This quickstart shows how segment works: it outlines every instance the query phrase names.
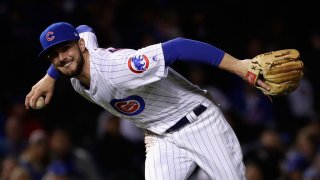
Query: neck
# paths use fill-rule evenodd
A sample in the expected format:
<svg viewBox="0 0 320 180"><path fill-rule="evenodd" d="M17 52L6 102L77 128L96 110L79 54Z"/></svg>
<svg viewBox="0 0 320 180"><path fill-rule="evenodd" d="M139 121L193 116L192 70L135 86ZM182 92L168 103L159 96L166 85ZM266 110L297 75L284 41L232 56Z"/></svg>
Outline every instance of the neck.
<svg viewBox="0 0 320 180"><path fill-rule="evenodd" d="M90 87L90 62L89 57L90 59L90 55L88 51L89 50L85 50L82 54L84 59L83 69L81 74L76 77L81 83L87 87Z"/></svg>

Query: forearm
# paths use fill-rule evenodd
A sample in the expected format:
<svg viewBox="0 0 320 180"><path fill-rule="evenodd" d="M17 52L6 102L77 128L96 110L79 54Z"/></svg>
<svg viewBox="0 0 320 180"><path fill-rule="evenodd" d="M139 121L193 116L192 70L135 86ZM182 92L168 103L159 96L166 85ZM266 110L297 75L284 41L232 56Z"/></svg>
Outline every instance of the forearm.
<svg viewBox="0 0 320 180"><path fill-rule="evenodd" d="M221 50L209 44L198 41L182 38L178 38L162 43L162 45L166 66L169 66L175 62L178 61L201 62L214 66L218 66L220 63L224 55L224 51Z"/></svg>
<svg viewBox="0 0 320 180"><path fill-rule="evenodd" d="M218 67L221 69L222 69L235 74L243 78L245 77L247 70L248 65L250 61L248 60L240 60L226 53L225 54L221 62Z"/></svg>

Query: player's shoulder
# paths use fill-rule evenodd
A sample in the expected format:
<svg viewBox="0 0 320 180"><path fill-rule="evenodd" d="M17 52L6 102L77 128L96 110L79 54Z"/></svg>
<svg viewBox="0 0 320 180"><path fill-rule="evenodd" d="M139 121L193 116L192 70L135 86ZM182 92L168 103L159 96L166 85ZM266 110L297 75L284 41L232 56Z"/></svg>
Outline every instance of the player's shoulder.
<svg viewBox="0 0 320 180"><path fill-rule="evenodd" d="M132 49L122 48L117 48L110 47L106 48L95 48L91 50L89 50L91 55L92 52L93 54L106 55L110 56L113 55L119 55L131 53L133 53L137 50Z"/></svg>
<svg viewBox="0 0 320 180"><path fill-rule="evenodd" d="M110 58L111 53L108 49L102 48L94 48L92 49L88 49L91 59L106 60L109 58Z"/></svg>
<svg viewBox="0 0 320 180"><path fill-rule="evenodd" d="M95 61L103 61L108 62L112 64L115 61L121 61L125 59L131 54L132 54L136 51L135 50L129 49L115 49L111 47L109 48L102 48L90 49L89 52L92 60Z"/></svg>
<svg viewBox="0 0 320 180"><path fill-rule="evenodd" d="M157 54L161 54L162 52L162 47L161 43L156 43L158 44L154 44L144 47L143 47L137 50L136 54L152 55Z"/></svg>
<svg viewBox="0 0 320 180"><path fill-rule="evenodd" d="M110 51L110 56L117 59L125 57L131 54L133 54L137 51L136 50L127 48L118 48L110 47L106 49L109 53Z"/></svg>

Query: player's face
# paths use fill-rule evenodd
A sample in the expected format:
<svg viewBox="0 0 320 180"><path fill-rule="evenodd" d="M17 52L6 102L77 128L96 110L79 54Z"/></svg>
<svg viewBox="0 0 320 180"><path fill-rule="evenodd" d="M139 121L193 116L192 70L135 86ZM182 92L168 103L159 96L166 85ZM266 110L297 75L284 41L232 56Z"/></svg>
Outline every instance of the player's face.
<svg viewBox="0 0 320 180"><path fill-rule="evenodd" d="M82 72L84 61L82 54L78 45L77 41L68 41L70 42L63 43L52 49L48 54L48 58L54 65L59 72L64 75L70 78L71 77L75 77L79 75Z"/></svg>

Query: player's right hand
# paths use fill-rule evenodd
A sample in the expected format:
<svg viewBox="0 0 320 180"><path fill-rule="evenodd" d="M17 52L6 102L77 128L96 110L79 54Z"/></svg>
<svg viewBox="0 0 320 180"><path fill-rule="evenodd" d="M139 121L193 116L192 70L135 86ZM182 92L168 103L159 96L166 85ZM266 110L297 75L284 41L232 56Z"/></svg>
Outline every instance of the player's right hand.
<svg viewBox="0 0 320 180"><path fill-rule="evenodd" d="M51 77L47 74L33 86L31 90L28 94L25 99L25 103L26 109L33 108L31 109L35 109L36 107L36 102L39 97L42 96L45 98L45 102L46 106L50 101L53 94L54 89L56 80Z"/></svg>

